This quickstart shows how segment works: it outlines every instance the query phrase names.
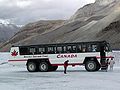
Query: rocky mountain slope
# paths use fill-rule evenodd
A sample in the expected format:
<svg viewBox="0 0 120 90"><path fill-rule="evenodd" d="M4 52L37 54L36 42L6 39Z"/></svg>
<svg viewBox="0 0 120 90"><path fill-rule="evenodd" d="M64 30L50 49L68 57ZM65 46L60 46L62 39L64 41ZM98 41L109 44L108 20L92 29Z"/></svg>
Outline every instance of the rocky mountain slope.
<svg viewBox="0 0 120 90"><path fill-rule="evenodd" d="M36 26L36 23L38 26L41 25L39 22L37 22L30 24L27 25L18 33L12 38L7 42L4 44L4 48L2 45L3 50L9 49L11 45L22 45L35 44L48 43L52 43L69 42L88 41L104 40L108 41L111 45L113 49L120 49L120 38L119 40L120 34L120 1L118 0L96 0L95 3L90 4L86 5L78 10L70 19L65 21L65 23L63 23L63 21L56 25L58 26L57 28L55 23L51 26L56 28L41 28L43 27L41 26L39 27ZM39 31L40 29L40 32L37 32L36 29ZM29 34L27 33L24 32L29 32ZM20 36L23 35L23 37ZM42 31L43 29L44 31ZM30 38L29 36L30 34ZM22 34L23 33L25 34Z"/></svg>
<svg viewBox="0 0 120 90"><path fill-rule="evenodd" d="M31 43L32 40L29 39L33 39L31 38L36 37L45 33L48 33L61 26L62 25L63 25L64 20L45 20L47 21L41 20L43 21L33 22L35 23L30 23L26 25L18 32L9 40L6 42L0 45L1 49L2 47L1 51L8 51L12 44L13 45L18 45L19 42L19 45L23 45L22 42L27 42L25 43L29 44L29 41L26 40L30 40ZM39 39L34 40L37 41L39 41ZM49 37L46 37L47 40Z"/></svg>
<svg viewBox="0 0 120 90"><path fill-rule="evenodd" d="M0 20L0 43L2 43L8 40L17 32L18 32L18 31L20 28L13 24L10 24L9 22L2 20Z"/></svg>

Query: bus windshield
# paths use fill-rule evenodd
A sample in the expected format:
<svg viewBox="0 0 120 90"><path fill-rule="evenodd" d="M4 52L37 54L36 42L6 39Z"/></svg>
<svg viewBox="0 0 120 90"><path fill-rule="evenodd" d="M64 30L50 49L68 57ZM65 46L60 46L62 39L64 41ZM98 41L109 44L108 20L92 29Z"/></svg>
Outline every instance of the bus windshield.
<svg viewBox="0 0 120 90"><path fill-rule="evenodd" d="M105 51L107 52L111 52L112 51L110 47L110 44L108 42L105 47Z"/></svg>

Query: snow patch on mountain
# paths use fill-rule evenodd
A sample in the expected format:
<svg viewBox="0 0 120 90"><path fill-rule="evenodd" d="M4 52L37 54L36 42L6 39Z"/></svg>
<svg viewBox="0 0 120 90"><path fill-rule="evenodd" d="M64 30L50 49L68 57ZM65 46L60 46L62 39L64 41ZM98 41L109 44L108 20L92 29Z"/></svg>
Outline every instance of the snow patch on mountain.
<svg viewBox="0 0 120 90"><path fill-rule="evenodd" d="M10 20L6 20L0 19L0 43L6 41L12 37L13 35L19 31L20 27L19 27L16 25L10 22Z"/></svg>
<svg viewBox="0 0 120 90"><path fill-rule="evenodd" d="M2 24L7 25L11 23L7 20L4 20L0 19L0 24Z"/></svg>

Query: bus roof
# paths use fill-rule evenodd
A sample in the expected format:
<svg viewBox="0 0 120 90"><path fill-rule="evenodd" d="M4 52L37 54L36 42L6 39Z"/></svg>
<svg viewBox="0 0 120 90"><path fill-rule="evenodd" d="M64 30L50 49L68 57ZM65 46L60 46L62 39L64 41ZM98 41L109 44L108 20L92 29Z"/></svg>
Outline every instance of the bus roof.
<svg viewBox="0 0 120 90"><path fill-rule="evenodd" d="M99 43L108 43L105 41L90 41L92 42L88 41L90 42L78 42L66 43L60 43L48 44L42 44L30 45L24 45L14 46L14 45L11 47L26 47L39 46L52 46L61 45L65 45L68 44L66 45L79 44L83 44L87 43L85 44L89 43L93 44L92 43L94 44Z"/></svg>

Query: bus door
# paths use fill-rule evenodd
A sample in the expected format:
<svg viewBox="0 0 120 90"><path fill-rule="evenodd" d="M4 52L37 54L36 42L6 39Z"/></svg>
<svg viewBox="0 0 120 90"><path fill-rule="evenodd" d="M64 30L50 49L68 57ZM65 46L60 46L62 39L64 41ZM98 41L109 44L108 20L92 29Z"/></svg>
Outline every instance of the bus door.
<svg viewBox="0 0 120 90"><path fill-rule="evenodd" d="M100 59L101 66L102 68L106 67L106 59L105 46L103 45L101 46L100 47L100 53L101 61Z"/></svg>

